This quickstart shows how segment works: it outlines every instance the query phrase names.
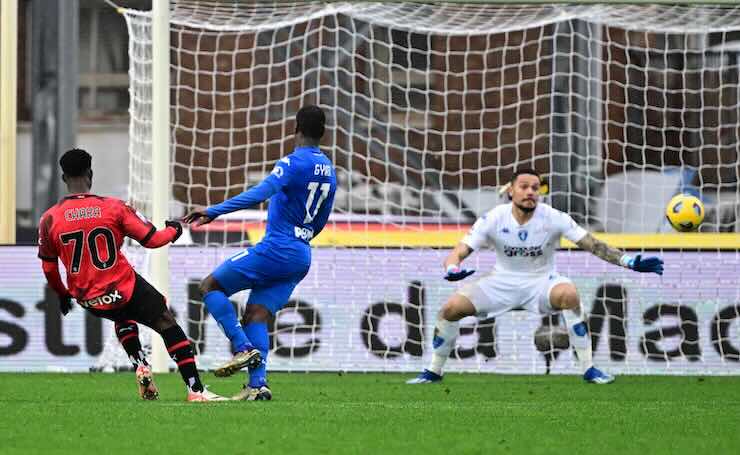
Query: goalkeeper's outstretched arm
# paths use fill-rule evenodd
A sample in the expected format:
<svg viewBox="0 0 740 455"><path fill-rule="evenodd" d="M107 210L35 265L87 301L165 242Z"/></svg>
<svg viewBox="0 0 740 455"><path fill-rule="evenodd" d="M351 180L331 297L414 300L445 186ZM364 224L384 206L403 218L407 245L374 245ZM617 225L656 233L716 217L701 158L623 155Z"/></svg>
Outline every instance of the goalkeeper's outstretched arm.
<svg viewBox="0 0 740 455"><path fill-rule="evenodd" d="M448 255L444 263L446 273L444 278L449 281L456 281L461 280L474 273L476 270L467 270L460 267L461 262L473 252L472 248L463 242L459 242L453 250Z"/></svg>
<svg viewBox="0 0 740 455"><path fill-rule="evenodd" d="M605 243L595 238L592 234L588 233L579 241L576 244L582 249L590 252L604 261L640 272L663 274L663 260L657 257L648 257L643 259L641 255L638 255L633 258L619 249L612 247Z"/></svg>
<svg viewBox="0 0 740 455"><path fill-rule="evenodd" d="M463 260L471 254L473 250L469 246L464 243L460 242L455 247L448 255L444 263L445 269L452 265L459 267Z"/></svg>

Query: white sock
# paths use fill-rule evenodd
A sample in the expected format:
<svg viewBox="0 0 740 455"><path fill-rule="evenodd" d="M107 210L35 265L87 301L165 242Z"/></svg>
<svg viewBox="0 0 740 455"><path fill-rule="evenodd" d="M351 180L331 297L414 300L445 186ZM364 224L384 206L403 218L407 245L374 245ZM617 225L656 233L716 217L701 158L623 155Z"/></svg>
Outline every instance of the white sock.
<svg viewBox="0 0 740 455"><path fill-rule="evenodd" d="M582 372L586 371L593 365L592 358L592 346L590 334L588 331L587 326L583 320L582 312L579 304L578 308L571 310L563 310L562 313L567 326L570 343L575 349Z"/></svg>
<svg viewBox="0 0 740 455"><path fill-rule="evenodd" d="M459 334L459 321L451 322L439 317L435 326L435 335L433 341L433 348L434 350L431 363L428 369L438 375L442 375L442 370L450 354L454 348L456 340Z"/></svg>

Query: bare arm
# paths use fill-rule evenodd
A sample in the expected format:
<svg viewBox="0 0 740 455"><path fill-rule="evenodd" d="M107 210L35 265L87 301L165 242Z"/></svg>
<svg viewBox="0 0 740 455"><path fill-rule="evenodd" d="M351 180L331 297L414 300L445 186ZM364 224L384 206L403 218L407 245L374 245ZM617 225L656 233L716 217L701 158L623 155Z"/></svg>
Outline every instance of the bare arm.
<svg viewBox="0 0 740 455"><path fill-rule="evenodd" d="M622 261L625 256L624 252L618 249L614 248L603 242L597 239L589 232L584 238L577 242L577 246L586 251L590 252L604 261L620 266L627 266Z"/></svg>
<svg viewBox="0 0 740 455"><path fill-rule="evenodd" d="M461 262L470 255L476 249L480 249L491 244L487 234L492 228L490 225L490 219L484 216L476 221L468 233L454 248L448 255L444 262L446 272L444 279L448 281L460 281L476 272L472 269L464 269L460 267Z"/></svg>
<svg viewBox="0 0 740 455"><path fill-rule="evenodd" d="M444 263L445 269L447 269L451 266L459 266L463 260L469 256L473 251L469 246L464 243L459 242L455 247L449 254L446 259Z"/></svg>
<svg viewBox="0 0 740 455"><path fill-rule="evenodd" d="M662 259L658 257L643 257L640 253L633 258L618 249L614 248L595 238L589 233L584 238L577 242L577 245L584 250L588 251L605 261L620 266L628 268L637 272L663 274L664 268L664 263Z"/></svg>
<svg viewBox="0 0 740 455"><path fill-rule="evenodd" d="M446 271L445 280L450 281L459 281L474 273L476 270L468 270L460 268L460 263L473 252L472 248L461 241L448 255L444 263Z"/></svg>

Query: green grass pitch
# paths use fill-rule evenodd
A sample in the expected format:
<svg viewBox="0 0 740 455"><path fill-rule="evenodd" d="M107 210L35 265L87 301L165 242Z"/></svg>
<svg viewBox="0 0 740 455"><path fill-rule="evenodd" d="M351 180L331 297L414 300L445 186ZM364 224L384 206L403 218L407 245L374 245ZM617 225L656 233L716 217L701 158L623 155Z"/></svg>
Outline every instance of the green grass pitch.
<svg viewBox="0 0 740 455"><path fill-rule="evenodd" d="M141 402L136 395L133 373L99 374L0 374L0 454L62 453L89 454L227 454L388 453L413 454L513 453L522 454L555 453L740 454L740 377L652 377L621 376L610 386L587 385L574 376L447 375L443 384L407 386L402 381L412 375L384 374L271 374L271 384L275 397L272 402L185 403L182 382L176 373L156 376L162 398L157 402ZM239 390L241 377L219 379L206 372L204 379L216 393L231 394Z"/></svg>

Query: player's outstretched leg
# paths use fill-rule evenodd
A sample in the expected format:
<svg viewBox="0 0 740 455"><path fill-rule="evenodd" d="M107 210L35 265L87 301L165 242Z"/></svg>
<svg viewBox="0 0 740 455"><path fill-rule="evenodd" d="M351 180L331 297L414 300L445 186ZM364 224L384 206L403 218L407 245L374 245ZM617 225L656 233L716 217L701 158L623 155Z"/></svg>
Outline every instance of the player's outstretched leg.
<svg viewBox="0 0 740 455"><path fill-rule="evenodd" d="M221 377L230 376L245 367L257 367L260 362L260 353L253 345L244 332L234 309L225 292L221 286L211 274L201 284L201 291L204 296L204 302L209 312L216 320L219 326L230 341L232 346L233 358L215 370L214 375ZM216 270L228 267L228 262Z"/></svg>
<svg viewBox="0 0 740 455"><path fill-rule="evenodd" d="M227 377L232 375L244 368L252 368L260 365L261 360L261 356L258 350L252 347L248 350L241 351L235 353L231 359L214 370L214 375L218 377Z"/></svg>
<svg viewBox="0 0 740 455"><path fill-rule="evenodd" d="M140 343L138 326L134 320L121 320L115 322L114 328L117 338L127 354L135 369L138 391L140 397L145 400L154 400L158 399L159 395L158 389L154 383L152 373Z"/></svg>
<svg viewBox="0 0 740 455"><path fill-rule="evenodd" d="M187 401L194 402L226 401L227 399L209 391L202 383L197 368L191 343L187 338L183 330L176 322L170 311L166 310L164 314L153 324L155 329L162 337L168 352L173 361L177 364L178 369L185 384L188 390Z"/></svg>
<svg viewBox="0 0 740 455"><path fill-rule="evenodd" d="M227 399L217 395L207 390L201 381L197 369L191 343L186 337L183 331L179 325L174 325L160 332L170 356L176 363L179 371L188 389L188 394L187 401L197 402L216 401L224 401Z"/></svg>
<svg viewBox="0 0 740 455"><path fill-rule="evenodd" d="M455 346L456 340L459 334L459 320L467 316L474 315L476 310L468 298L460 294L454 294L445 304L439 312L435 328L433 342L433 352L431 365L416 377L407 381L406 384L422 384L439 382L442 380L443 368L446 362Z"/></svg>
<svg viewBox="0 0 740 455"><path fill-rule="evenodd" d="M258 401L272 399L272 393L267 383L266 374L267 357L269 350L269 336L267 328L267 323L263 321L255 322L250 322L244 321L244 331L257 349L259 349L261 356L261 361L259 365L255 367L249 368L248 376L248 380L240 392L231 399L233 400Z"/></svg>
<svg viewBox="0 0 740 455"><path fill-rule="evenodd" d="M576 352L583 375L583 379L587 382L597 384L609 384L615 380L614 376L608 374L593 366L592 357L592 344L590 334L584 318L584 314L576 288L572 283L561 283L554 286L550 292L550 302L552 307L561 310L567 326L570 342Z"/></svg>

